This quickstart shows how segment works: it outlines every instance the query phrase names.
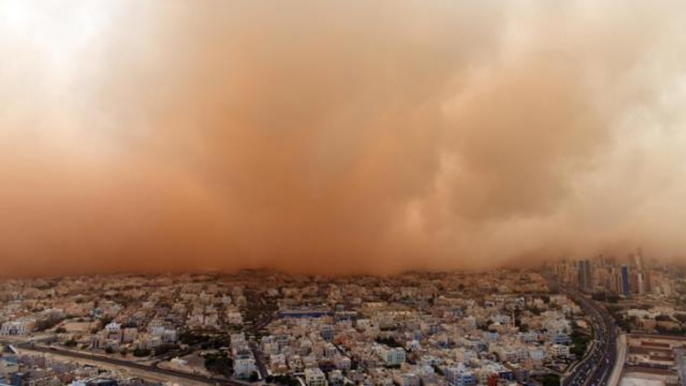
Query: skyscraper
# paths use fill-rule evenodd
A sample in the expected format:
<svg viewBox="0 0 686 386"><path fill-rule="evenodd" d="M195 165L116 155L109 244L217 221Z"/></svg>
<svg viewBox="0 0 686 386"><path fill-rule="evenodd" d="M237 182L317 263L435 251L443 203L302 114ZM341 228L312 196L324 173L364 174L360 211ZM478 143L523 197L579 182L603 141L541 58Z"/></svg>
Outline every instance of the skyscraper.
<svg viewBox="0 0 686 386"><path fill-rule="evenodd" d="M593 290L593 274L592 267L591 263L589 259L585 259L580 261L578 267L579 287L582 291L589 292Z"/></svg>
<svg viewBox="0 0 686 386"><path fill-rule="evenodd" d="M626 296L630 296L630 283L629 272L629 268L626 264L621 266L622 289L622 294Z"/></svg>

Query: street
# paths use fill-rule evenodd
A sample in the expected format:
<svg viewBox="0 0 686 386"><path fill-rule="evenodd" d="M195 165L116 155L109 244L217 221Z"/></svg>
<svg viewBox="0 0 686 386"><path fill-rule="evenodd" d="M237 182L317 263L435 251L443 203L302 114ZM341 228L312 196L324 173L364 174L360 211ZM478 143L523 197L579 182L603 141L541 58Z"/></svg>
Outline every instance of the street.
<svg viewBox="0 0 686 386"><path fill-rule="evenodd" d="M575 301L589 318L595 332L594 341L591 350L562 381L562 386L606 386L610 377L617 357L616 343L617 337L615 324L610 314L599 304L574 290L559 286L555 283L551 283L551 288L557 288Z"/></svg>
<svg viewBox="0 0 686 386"><path fill-rule="evenodd" d="M178 378L182 380L192 381L197 384L212 385L244 386L250 384L242 382L213 377L205 377L198 375L174 371L128 361L124 360L76 352L53 347L40 346L36 345L32 347L27 343L16 344L16 342L8 341L0 343L13 345L20 350L48 354L72 359L76 361L81 360L133 370L140 374L144 379L148 374L150 379L159 379L160 375L174 378Z"/></svg>

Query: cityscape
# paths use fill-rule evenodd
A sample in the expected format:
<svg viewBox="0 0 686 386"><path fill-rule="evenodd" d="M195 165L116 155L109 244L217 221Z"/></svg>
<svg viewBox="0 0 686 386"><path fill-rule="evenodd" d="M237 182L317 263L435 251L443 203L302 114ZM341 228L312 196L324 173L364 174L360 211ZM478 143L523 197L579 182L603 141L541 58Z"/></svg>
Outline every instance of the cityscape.
<svg viewBox="0 0 686 386"><path fill-rule="evenodd" d="M389 277L367 276L334 277L293 275L261 270L245 270L235 274L191 274L80 276L36 279L7 279L0 284L0 341L3 347L0 359L0 382L10 385L284 385L288 386L361 385L369 386L584 385L679 385L686 377L686 307L682 297L686 290L683 269L645 259L640 250L621 260L607 257L553 262L538 269L499 269L477 272L410 272Z"/></svg>
<svg viewBox="0 0 686 386"><path fill-rule="evenodd" d="M686 386L686 77L686 0L340 0L0 0L0 386Z"/></svg>

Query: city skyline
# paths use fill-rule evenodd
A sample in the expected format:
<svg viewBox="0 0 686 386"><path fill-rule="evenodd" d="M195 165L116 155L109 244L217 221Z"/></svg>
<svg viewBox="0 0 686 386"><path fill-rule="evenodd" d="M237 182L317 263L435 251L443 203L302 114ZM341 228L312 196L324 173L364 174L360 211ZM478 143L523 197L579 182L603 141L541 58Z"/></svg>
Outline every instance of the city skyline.
<svg viewBox="0 0 686 386"><path fill-rule="evenodd" d="M336 0L0 0L0 386L685 386L686 377L686 200L686 2L682 0L483 0Z"/></svg>

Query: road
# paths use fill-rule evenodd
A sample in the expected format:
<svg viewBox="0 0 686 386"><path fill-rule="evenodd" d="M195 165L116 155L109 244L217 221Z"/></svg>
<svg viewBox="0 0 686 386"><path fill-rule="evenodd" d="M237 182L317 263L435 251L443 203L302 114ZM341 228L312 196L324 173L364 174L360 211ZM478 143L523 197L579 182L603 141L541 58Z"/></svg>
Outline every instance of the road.
<svg viewBox="0 0 686 386"><path fill-rule="evenodd" d="M72 359L76 361L81 360L108 365L130 370L134 370L138 373L142 373L141 377L145 378L145 373L150 374L150 378L154 379L158 379L160 375L191 381L201 384L208 385L245 386L249 383L247 383L213 377L207 377L165 369L119 359L112 358L71 351L49 346L32 346L27 343L23 343L17 344L17 342L7 341L2 344L10 344L20 350L55 355Z"/></svg>
<svg viewBox="0 0 686 386"><path fill-rule="evenodd" d="M609 379L607 383L608 386L617 386L620 380L626 357L627 349L627 338L625 334L619 336L617 345L618 349L617 360L612 371L612 374Z"/></svg>
<svg viewBox="0 0 686 386"><path fill-rule="evenodd" d="M171 377L206 385L248 386L252 384L236 380L216 377L209 377L166 369L158 367L159 359L149 364L137 363L121 359L61 349L57 347L39 344L29 344L26 340L14 339L0 340L0 344L11 345L21 350L50 354L75 360L79 360L133 370L143 378L148 378L154 380L159 380L159 376ZM254 334L267 326L274 319L274 313L265 307L258 320L250 327L246 329L247 333ZM262 355L255 342L251 342L250 346L253 353L260 373L263 380L267 375L267 369ZM35 340L34 343L41 342Z"/></svg>
<svg viewBox="0 0 686 386"><path fill-rule="evenodd" d="M594 341L591 350L583 360L575 366L572 372L565 377L562 382L562 386L606 386L617 358L617 351L616 342L617 338L614 320L604 307L575 290L561 286L551 280L551 288L557 288L575 301L589 317L595 333Z"/></svg>
<svg viewBox="0 0 686 386"><path fill-rule="evenodd" d="M259 350L258 343L253 339L260 330L264 329L267 325L271 323L274 317L274 313L267 305L263 297L259 296L260 295L250 293L252 300L258 304L259 304L260 315L257 321L250 327L245 330L246 333L251 336L249 345L255 359L261 379L266 379L268 372L261 350Z"/></svg>

